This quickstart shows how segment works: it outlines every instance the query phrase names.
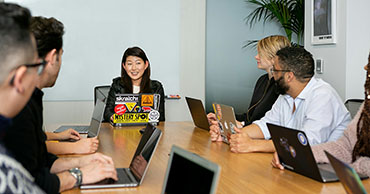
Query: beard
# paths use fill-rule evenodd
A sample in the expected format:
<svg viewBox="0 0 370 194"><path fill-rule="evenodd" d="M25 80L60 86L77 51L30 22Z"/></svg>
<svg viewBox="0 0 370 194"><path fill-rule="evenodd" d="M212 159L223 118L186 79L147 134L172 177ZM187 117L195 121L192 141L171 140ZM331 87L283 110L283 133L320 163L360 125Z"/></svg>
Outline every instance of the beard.
<svg viewBox="0 0 370 194"><path fill-rule="evenodd" d="M283 76L280 77L280 78L275 81L275 83L278 94L285 95L289 89L289 86L286 84Z"/></svg>

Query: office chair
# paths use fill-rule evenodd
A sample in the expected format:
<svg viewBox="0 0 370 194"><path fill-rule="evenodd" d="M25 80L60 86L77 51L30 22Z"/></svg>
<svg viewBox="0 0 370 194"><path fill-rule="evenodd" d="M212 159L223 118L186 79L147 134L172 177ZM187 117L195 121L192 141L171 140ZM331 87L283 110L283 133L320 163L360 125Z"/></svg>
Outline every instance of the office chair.
<svg viewBox="0 0 370 194"><path fill-rule="evenodd" d="M94 105L96 104L96 100L99 99L105 103L106 103L106 102L110 88L110 86L108 85L104 85L102 86L96 86L94 89Z"/></svg>
<svg viewBox="0 0 370 194"><path fill-rule="evenodd" d="M344 103L346 107L350 113L352 118L354 118L354 117L358 111L361 105L364 100L362 99L347 99L345 103Z"/></svg>

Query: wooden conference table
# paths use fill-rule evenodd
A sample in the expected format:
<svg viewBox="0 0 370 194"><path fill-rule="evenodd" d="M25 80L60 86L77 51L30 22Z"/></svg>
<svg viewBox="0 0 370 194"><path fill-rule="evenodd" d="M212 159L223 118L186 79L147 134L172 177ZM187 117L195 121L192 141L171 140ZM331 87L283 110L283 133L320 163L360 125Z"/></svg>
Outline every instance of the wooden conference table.
<svg viewBox="0 0 370 194"><path fill-rule="evenodd" d="M223 193L227 194L234 193L331 193L346 193L339 182L324 184L287 170L283 171L272 168L270 164L272 156L271 153L236 154L229 151L229 146L221 142L211 142L208 132L194 126L192 122L165 122L156 127L161 129L163 134L157 149L154 155L142 184L139 187L133 188L101 189L85 190L73 189L62 193L64 194L87 193L140 193L145 194L160 193L161 191L170 151L173 144L195 153L220 165L221 171L217 189L217 193ZM104 124L99 136L100 144L98 151L112 157L116 167L121 168L125 168L129 166L137 145L141 137L139 130L144 126L136 127L113 128L110 124ZM370 191L370 179L363 182L367 191Z"/></svg>

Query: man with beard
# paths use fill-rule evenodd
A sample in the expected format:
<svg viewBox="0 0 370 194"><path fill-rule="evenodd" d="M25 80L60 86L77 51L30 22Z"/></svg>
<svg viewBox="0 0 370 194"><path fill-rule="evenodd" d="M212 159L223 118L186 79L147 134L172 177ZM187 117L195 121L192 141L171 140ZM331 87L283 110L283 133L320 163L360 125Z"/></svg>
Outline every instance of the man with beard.
<svg viewBox="0 0 370 194"><path fill-rule="evenodd" d="M240 153L259 152L273 152L275 149L272 142L266 123L270 123L290 128L301 130L305 132L311 145L318 144L339 139L350 121L350 115L336 91L327 83L320 79L314 77L314 62L311 54L303 48L287 47L278 51L272 71L277 84L280 95L272 107L272 109L266 113L264 117L241 129L233 128L239 133L231 135L230 142L230 148L232 152ZM219 135L219 129L217 125L211 125L211 132L212 139Z"/></svg>

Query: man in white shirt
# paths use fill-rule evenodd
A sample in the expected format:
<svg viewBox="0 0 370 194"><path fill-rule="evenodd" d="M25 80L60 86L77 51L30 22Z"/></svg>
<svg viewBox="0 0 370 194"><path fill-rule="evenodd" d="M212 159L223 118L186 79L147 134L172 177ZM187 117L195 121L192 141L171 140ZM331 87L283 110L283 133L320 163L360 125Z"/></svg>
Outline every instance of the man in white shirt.
<svg viewBox="0 0 370 194"><path fill-rule="evenodd" d="M307 134L310 144L317 144L338 139L341 135L350 121L350 115L337 93L329 84L320 79L314 77L314 62L311 54L302 48L287 47L282 49L277 52L273 69L273 75L279 88L280 95L274 104L271 110L267 112L263 118L241 129L234 128L238 133L230 136L230 148L232 152L242 153L255 152L271 152L275 151L269 132L265 123L270 123L304 131ZM213 141L219 140L219 130L217 122L212 122L210 133Z"/></svg>

